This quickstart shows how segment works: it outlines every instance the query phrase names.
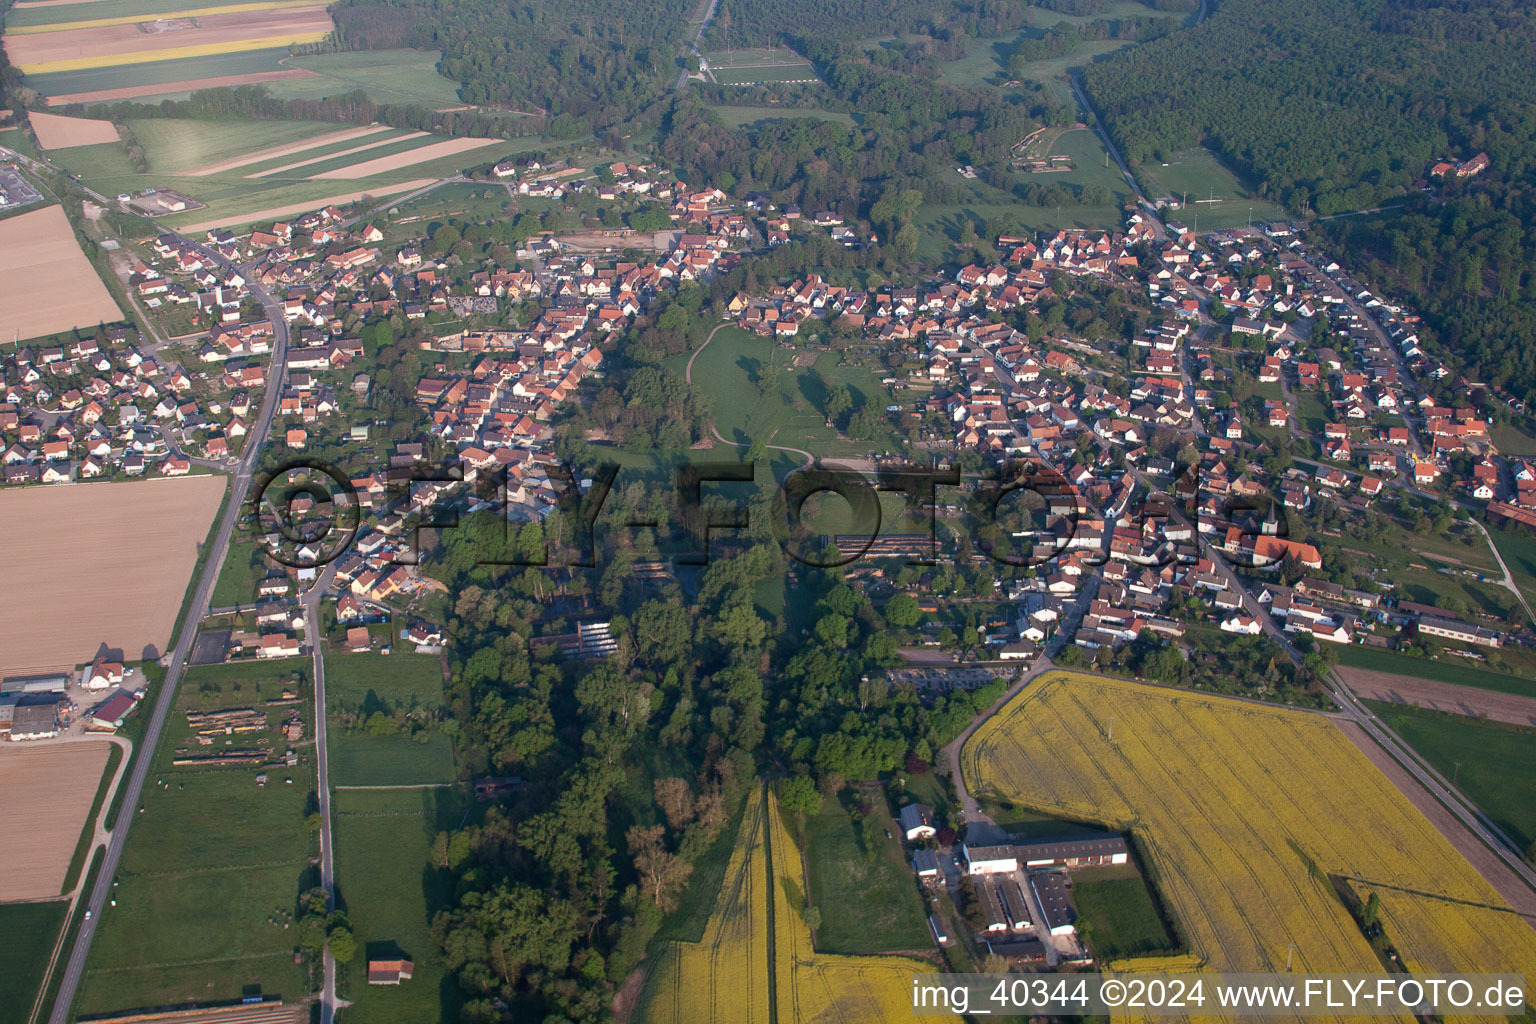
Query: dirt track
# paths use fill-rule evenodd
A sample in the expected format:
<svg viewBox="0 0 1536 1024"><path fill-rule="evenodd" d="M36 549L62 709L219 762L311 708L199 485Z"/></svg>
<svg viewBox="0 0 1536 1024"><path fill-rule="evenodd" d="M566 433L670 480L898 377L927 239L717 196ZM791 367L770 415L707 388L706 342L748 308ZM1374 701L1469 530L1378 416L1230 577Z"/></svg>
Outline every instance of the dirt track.
<svg viewBox="0 0 1536 1024"><path fill-rule="evenodd" d="M50 105L59 106L71 103L92 103L170 94L186 91L253 84L275 81L319 77L317 73L302 69L293 68L285 70L187 80L175 82L58 95L47 98Z"/></svg>
<svg viewBox="0 0 1536 1024"><path fill-rule="evenodd" d="M182 478L2 489L0 493L0 527L10 539L7 586L0 588L0 677L64 670L93 659L103 643L132 661L164 652L203 540L224 495L225 477L207 475Z"/></svg>
<svg viewBox="0 0 1536 1024"><path fill-rule="evenodd" d="M1527 915L1536 915L1536 893L1508 868L1503 861L1474 835L1378 745L1355 723L1336 719L1336 724L1479 872L1515 910Z"/></svg>
<svg viewBox="0 0 1536 1024"><path fill-rule="evenodd" d="M6 822L0 836L0 900L38 899L58 896L67 876L70 860L86 823L111 746L108 742L58 742L0 743L0 821Z"/></svg>
<svg viewBox="0 0 1536 1024"><path fill-rule="evenodd" d="M25 340L75 328L92 328L101 323L122 319L121 311L81 249L61 207L54 205L0 221L0 338ZM37 522L19 522L12 529L35 529ZM0 622L0 636L7 627Z"/></svg>
<svg viewBox="0 0 1536 1024"><path fill-rule="evenodd" d="M422 188L433 183L436 179L424 178L401 183L375 187L285 206L228 216L219 219L191 224L178 228L182 233L193 233L220 227L229 227L279 219L319 209L329 205L338 205L352 202L365 196L385 197Z"/></svg>
<svg viewBox="0 0 1536 1024"><path fill-rule="evenodd" d="M1427 709L1524 726L1536 726L1536 698L1527 697L1442 682L1354 668L1337 668L1337 673L1359 698L1397 704L1416 704Z"/></svg>
<svg viewBox="0 0 1536 1024"><path fill-rule="evenodd" d="M53 150L79 146L119 142L119 135L111 121L69 117L34 111L30 116L31 125L43 150Z"/></svg>
<svg viewBox="0 0 1536 1024"><path fill-rule="evenodd" d="M432 160L495 144L502 140L475 138L454 138L405 152L377 158L314 175L314 180L339 180L361 178L409 167Z"/></svg>

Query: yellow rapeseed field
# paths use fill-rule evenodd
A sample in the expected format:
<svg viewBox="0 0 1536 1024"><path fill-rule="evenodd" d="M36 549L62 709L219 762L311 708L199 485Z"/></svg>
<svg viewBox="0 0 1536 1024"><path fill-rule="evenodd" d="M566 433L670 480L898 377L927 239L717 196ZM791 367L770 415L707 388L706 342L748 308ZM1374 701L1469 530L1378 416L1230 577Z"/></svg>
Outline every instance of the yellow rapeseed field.
<svg viewBox="0 0 1536 1024"><path fill-rule="evenodd" d="M758 793L750 797L716 904L700 943L670 942L651 968L635 1019L646 1024L756 1024L769 1021L772 1000L779 1024L808 1024L825 1021L841 1024L878 1024L910 1018L911 976L936 970L933 964L902 957L852 957L817 954L800 912L805 887L800 855L782 822L775 797Z"/></svg>
<svg viewBox="0 0 1536 1024"><path fill-rule="evenodd" d="M153 14L141 14L22 26L11 26L6 28L6 33L13 36L56 32L179 19L314 6L316 0L251 0L251 1L215 7L203 7Z"/></svg>
<svg viewBox="0 0 1536 1024"><path fill-rule="evenodd" d="M26 74L39 74L125 65L282 47L291 44L321 43L330 33L326 31L313 31L198 45L139 51L134 53L114 54L18 64L18 69Z"/></svg>
<svg viewBox="0 0 1536 1024"><path fill-rule="evenodd" d="M1362 899L1377 892L1386 931L1412 970L1514 972L1536 977L1536 934L1404 795L1327 719L1319 715L1069 673L1056 673L1035 682L977 731L962 753L962 768L974 792L1065 817L1097 821L1135 832L1150 860L1149 868L1192 951L1215 971L1280 971L1290 962L1296 971L1378 973L1380 963L1329 886L1308 868L1351 878Z"/></svg>

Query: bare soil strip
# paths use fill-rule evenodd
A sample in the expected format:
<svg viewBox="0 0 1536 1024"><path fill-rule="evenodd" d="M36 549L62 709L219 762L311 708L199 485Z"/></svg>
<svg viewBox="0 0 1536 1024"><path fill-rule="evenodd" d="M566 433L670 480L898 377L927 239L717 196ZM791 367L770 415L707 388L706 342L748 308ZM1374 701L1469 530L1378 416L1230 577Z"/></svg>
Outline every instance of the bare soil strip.
<svg viewBox="0 0 1536 1024"><path fill-rule="evenodd" d="M294 69L188 80L182 81L58 95L47 98L50 105L104 102L148 96L166 95L197 90L322 76L304 69Z"/></svg>
<svg viewBox="0 0 1536 1024"><path fill-rule="evenodd" d="M372 149L377 147L419 138L429 135L428 132L418 131L401 136L370 142L337 152L307 159L248 175L252 178L264 178L294 169Z"/></svg>
<svg viewBox="0 0 1536 1024"><path fill-rule="evenodd" d="M1527 915L1536 914L1536 893L1503 862L1501 858L1486 846L1355 723L1336 719L1335 723L1350 739L1400 790L1516 911Z"/></svg>
<svg viewBox="0 0 1536 1024"><path fill-rule="evenodd" d="M107 741L0 743L0 820L6 823L0 834L0 863L6 866L0 874L0 900L19 900L57 897L65 881L71 859L88 817L111 747Z"/></svg>
<svg viewBox="0 0 1536 1024"><path fill-rule="evenodd" d="M423 178L397 184L384 185L290 205L245 213L187 225L177 230L185 234L217 228L228 227L284 218L334 205L352 202L365 196L384 197L425 187L437 179Z"/></svg>
<svg viewBox="0 0 1536 1024"><path fill-rule="evenodd" d="M122 313L80 247L61 207L55 205L0 220L0 338L7 342L45 336L78 327L87 328L122 319ZM30 529L36 524L25 521L7 524L16 543L25 544L23 529ZM7 627L0 622L0 636Z"/></svg>
<svg viewBox="0 0 1536 1024"><path fill-rule="evenodd" d="M43 150L52 150L120 141L116 128L110 121L71 117L34 111L30 116L31 125Z"/></svg>
<svg viewBox="0 0 1536 1024"><path fill-rule="evenodd" d="M1358 697L1387 703L1410 704L1433 710L1523 726L1536 726L1536 698L1356 668L1340 667L1335 670Z"/></svg>
<svg viewBox="0 0 1536 1024"><path fill-rule="evenodd" d="M373 125L364 127L344 130L312 137L299 142L273 147L221 162L182 172L187 176L208 176L321 146L391 130L388 125Z"/></svg>
<svg viewBox="0 0 1536 1024"><path fill-rule="evenodd" d="M59 61L96 59L101 67L123 62L111 58L127 56L151 49L213 46L283 35L297 36L332 30L333 24L325 6L284 9L199 17L195 27L147 34L138 23L35 34L5 36L5 48L10 62L20 67L52 64ZM155 16L146 16L145 23L156 21Z"/></svg>
<svg viewBox="0 0 1536 1024"><path fill-rule="evenodd" d="M198 551L224 495L224 476L203 475L181 478L0 489L0 529L13 540L8 549L8 585L0 589L0 677L67 670L94 657L103 645L131 661L159 657L166 649L189 580L197 563Z"/></svg>
<svg viewBox="0 0 1536 1024"><path fill-rule="evenodd" d="M495 144L504 140L480 138L455 138L402 153L381 157L314 175L314 180L332 180L362 178L405 168L440 158Z"/></svg>

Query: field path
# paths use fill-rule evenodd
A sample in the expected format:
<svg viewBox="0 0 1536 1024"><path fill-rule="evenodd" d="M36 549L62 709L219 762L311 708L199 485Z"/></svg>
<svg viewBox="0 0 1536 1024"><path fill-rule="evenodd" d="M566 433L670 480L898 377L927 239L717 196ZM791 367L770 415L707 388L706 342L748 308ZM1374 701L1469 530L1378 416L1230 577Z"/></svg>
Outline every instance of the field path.
<svg viewBox="0 0 1536 1024"><path fill-rule="evenodd" d="M1336 718L1334 723L1424 815L1516 911L1524 915L1536 915L1536 892L1511 870L1501 857L1473 833L1412 775L1356 723Z"/></svg>
<svg viewBox="0 0 1536 1024"><path fill-rule="evenodd" d="M1396 704L1415 705L1447 713L1523 726L1536 726L1536 698L1485 690L1468 686L1350 667L1338 667L1335 671L1358 698Z"/></svg>
<svg viewBox="0 0 1536 1024"><path fill-rule="evenodd" d="M1513 577L1493 539L1484 526L1475 519L1468 519L1472 524L1481 532L1503 575L1501 585L1515 596L1526 613L1528 623L1536 621L1536 617L1524 593L1515 582Z"/></svg>

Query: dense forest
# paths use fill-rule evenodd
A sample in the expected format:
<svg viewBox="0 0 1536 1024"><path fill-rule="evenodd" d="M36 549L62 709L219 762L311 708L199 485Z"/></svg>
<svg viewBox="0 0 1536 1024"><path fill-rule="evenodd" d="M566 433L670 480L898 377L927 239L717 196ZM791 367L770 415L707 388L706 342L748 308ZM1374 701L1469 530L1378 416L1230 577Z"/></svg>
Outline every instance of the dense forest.
<svg viewBox="0 0 1536 1024"><path fill-rule="evenodd" d="M825 39L848 41L882 38L905 32L917 32L941 38L998 35L1024 26L1028 4L1020 0L721 0L707 39L711 48L770 46L798 40Z"/></svg>
<svg viewBox="0 0 1536 1024"><path fill-rule="evenodd" d="M677 49L682 36L685 7L660 0L532 0L511 4L485 0L460 0L448 5L422 0L344 0L332 8L340 42L349 48L384 49L401 46L443 50L442 73L463 83L461 96L468 103L578 123L587 131L600 131L634 116L655 100L677 74Z"/></svg>
<svg viewBox="0 0 1536 1024"><path fill-rule="evenodd" d="M1434 157L1483 144L1477 138L1529 120L1529 99L1536 91L1536 10L1516 0L1223 0L1203 24L1115 55L1084 70L1083 81L1129 161L1157 160L1204 141L1253 178L1262 195L1324 214L1363 207L1402 193Z"/></svg>

